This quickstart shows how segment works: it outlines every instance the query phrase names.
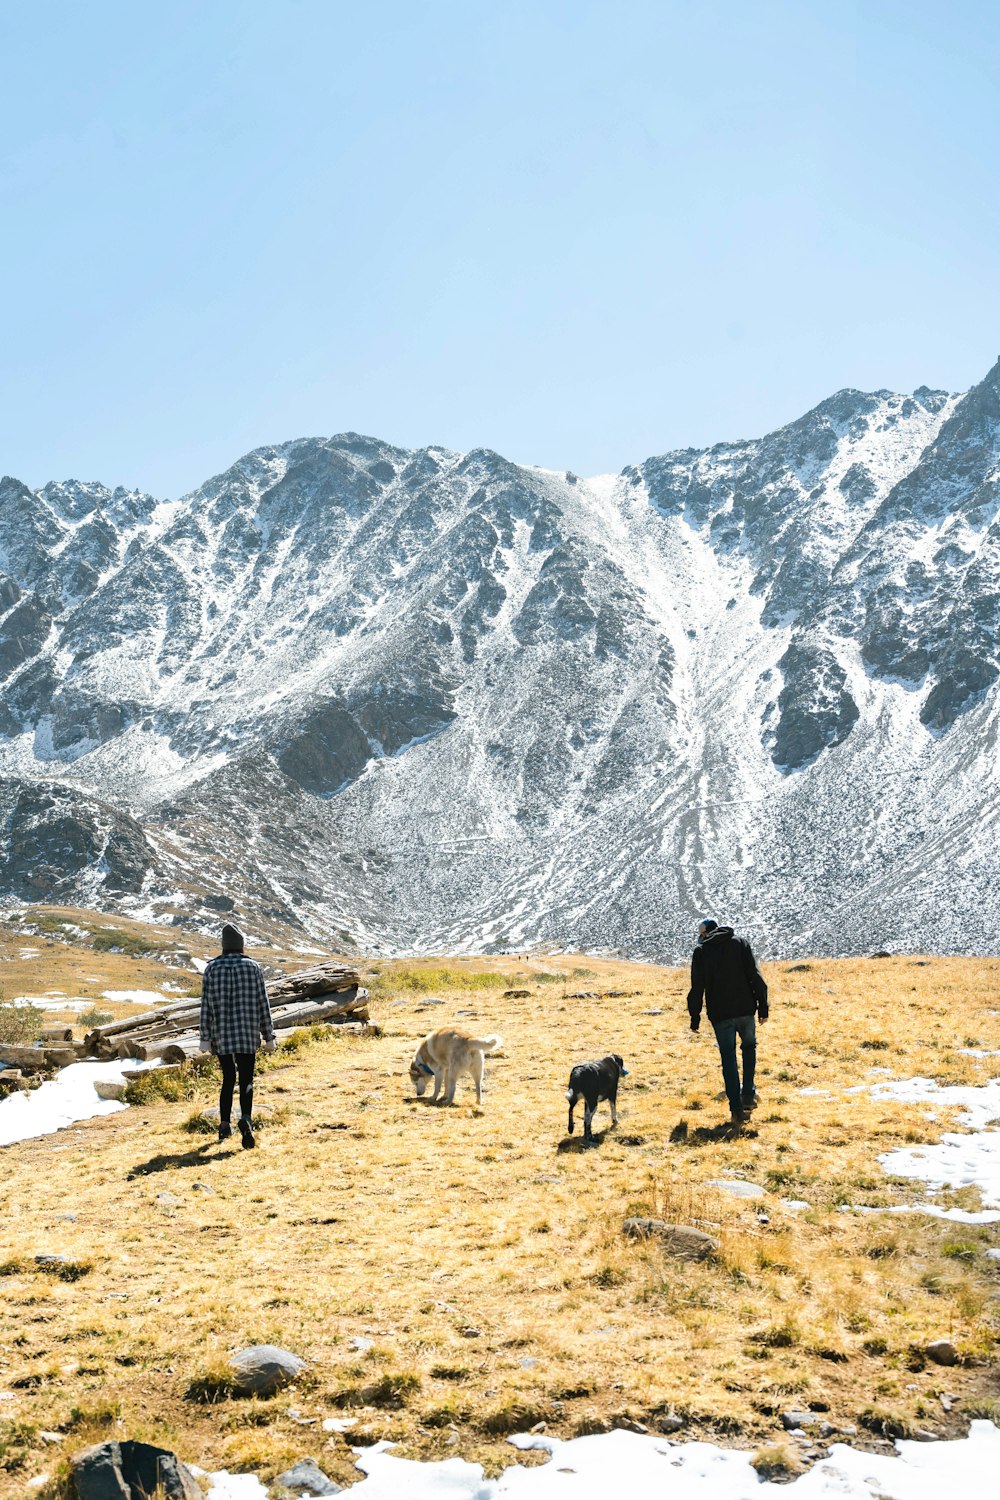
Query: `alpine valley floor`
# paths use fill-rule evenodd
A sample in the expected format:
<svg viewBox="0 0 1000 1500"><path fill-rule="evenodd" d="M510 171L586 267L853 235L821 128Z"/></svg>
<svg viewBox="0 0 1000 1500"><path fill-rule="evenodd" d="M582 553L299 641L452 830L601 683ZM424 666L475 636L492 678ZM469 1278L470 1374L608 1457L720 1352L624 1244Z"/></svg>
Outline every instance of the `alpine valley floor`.
<svg viewBox="0 0 1000 1500"><path fill-rule="evenodd" d="M478 1461L494 1477L513 1463L547 1462L547 1451L515 1452L506 1439L544 1423L546 1438L566 1439L633 1421L659 1433L667 1413L684 1419L678 1437L766 1454L758 1472L790 1477L840 1442L889 1454L893 1436L962 1437L972 1420L1000 1415L1000 1224L977 1189L891 1176L891 1152L935 1142L968 1124L954 1094L885 1085L917 1079L981 1089L1000 1073L1000 960L907 957L766 964L773 1016L760 1033L760 1106L745 1134L730 1138L712 1034L688 1032L684 971L564 954L372 963L373 1010L383 1034L369 1038L299 1035L261 1069L259 1149L249 1154L188 1127L213 1100L214 1082L192 1075L164 1099L144 1083L139 1104L0 1151L0 1496L58 1495L70 1454L109 1435L153 1439L204 1470L255 1473L265 1481L308 1455L341 1485L359 1481L354 1448L387 1438L399 1459ZM134 956L93 946L100 919L65 913L40 926L26 913L0 927L6 997L63 992L71 1025L73 999L198 981L195 972L163 964L176 932L127 925ZM406 1068L419 1037L449 1019L504 1038L502 1053L487 1061L487 1094L479 1111L464 1083L451 1110L413 1099ZM617 1132L600 1111L595 1150L566 1135L564 1088L572 1062L611 1050L626 1058ZM310 1362L306 1377L270 1401L236 1399L227 1391L226 1354L265 1341L289 1348ZM622 1220L639 1213L706 1227L722 1244L712 1261L684 1264L622 1237ZM783 1432L781 1412L806 1408L833 1430L801 1441ZM925 1346L941 1338L954 1344L960 1362L946 1369L928 1360ZM858 1211L906 1206L959 1211L956 1216ZM310 961L299 953L262 954L290 968ZM758 1197L734 1197L722 1183L759 1186ZM329 1417L356 1420L344 1434L323 1429ZM53 1272L34 1257L65 1256Z"/></svg>

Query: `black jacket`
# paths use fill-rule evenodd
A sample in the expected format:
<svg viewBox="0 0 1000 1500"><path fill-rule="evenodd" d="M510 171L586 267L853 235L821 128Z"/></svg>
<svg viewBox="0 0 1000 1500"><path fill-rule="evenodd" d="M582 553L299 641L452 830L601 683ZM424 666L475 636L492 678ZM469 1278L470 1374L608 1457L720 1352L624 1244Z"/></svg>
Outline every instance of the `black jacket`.
<svg viewBox="0 0 1000 1500"><path fill-rule="evenodd" d="M768 1016L767 985L757 967L750 945L745 939L735 936L732 927L718 927L699 942L692 955L691 968L691 985L687 1003L693 1024L699 1021L704 998L709 1021L715 1022L758 1013L763 1020Z"/></svg>

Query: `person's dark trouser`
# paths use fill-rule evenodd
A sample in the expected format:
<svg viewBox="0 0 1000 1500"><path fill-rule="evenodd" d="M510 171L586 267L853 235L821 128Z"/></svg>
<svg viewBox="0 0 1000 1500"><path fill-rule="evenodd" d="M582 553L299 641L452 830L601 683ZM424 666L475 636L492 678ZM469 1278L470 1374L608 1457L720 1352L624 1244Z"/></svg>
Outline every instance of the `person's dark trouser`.
<svg viewBox="0 0 1000 1500"><path fill-rule="evenodd" d="M222 1078L219 1106L221 1123L230 1123L234 1091L238 1073L239 1081L240 1117L248 1121L252 1119L253 1089L255 1054L223 1054L219 1056Z"/></svg>
<svg viewBox="0 0 1000 1500"><path fill-rule="evenodd" d="M753 1103L754 1095L754 1080L756 1057L756 1018L753 1014L713 1023L719 1048L726 1091L731 1111L734 1115L742 1113L745 1107ZM738 1035L740 1040L743 1064L743 1079L741 1092L740 1074L736 1052L736 1040Z"/></svg>

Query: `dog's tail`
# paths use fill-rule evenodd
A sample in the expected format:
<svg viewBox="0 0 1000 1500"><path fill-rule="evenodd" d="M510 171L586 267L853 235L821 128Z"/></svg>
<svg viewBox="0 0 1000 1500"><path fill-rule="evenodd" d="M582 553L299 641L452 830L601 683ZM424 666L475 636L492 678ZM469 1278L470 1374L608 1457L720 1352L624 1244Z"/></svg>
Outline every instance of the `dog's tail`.
<svg viewBox="0 0 1000 1500"><path fill-rule="evenodd" d="M565 1098L571 1103L573 1103L577 1096L574 1090L571 1088L566 1091Z"/></svg>
<svg viewBox="0 0 1000 1500"><path fill-rule="evenodd" d="M484 1039L472 1039L470 1045L475 1048L480 1049L484 1052L490 1052L498 1049L503 1045L502 1040L499 1036L492 1036Z"/></svg>

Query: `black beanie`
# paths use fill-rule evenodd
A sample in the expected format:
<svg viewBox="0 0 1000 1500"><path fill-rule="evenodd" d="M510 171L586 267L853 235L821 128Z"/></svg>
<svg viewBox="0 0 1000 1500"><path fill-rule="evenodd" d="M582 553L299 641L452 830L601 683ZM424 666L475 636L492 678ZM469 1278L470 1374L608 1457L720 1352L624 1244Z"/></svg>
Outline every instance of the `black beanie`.
<svg viewBox="0 0 1000 1500"><path fill-rule="evenodd" d="M244 948L244 937L237 927L227 923L222 930L222 952L242 952Z"/></svg>

